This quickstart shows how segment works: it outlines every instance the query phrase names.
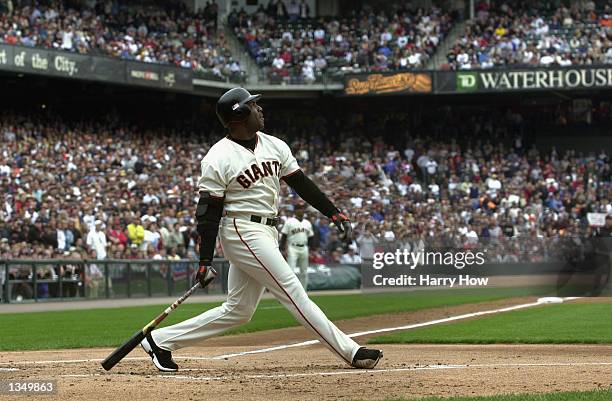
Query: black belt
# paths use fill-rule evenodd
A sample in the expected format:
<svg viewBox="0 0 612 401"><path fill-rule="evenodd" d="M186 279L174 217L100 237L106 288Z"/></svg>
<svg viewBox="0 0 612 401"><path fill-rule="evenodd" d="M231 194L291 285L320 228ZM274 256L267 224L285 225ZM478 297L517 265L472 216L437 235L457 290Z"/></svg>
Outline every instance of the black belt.
<svg viewBox="0 0 612 401"><path fill-rule="evenodd" d="M293 246L300 247L304 247L307 245L303 244L291 244Z"/></svg>
<svg viewBox="0 0 612 401"><path fill-rule="evenodd" d="M252 222L261 223L269 226L273 226L274 227L278 225L278 218L265 218L265 223L262 223L262 218L261 216L251 215L250 221Z"/></svg>

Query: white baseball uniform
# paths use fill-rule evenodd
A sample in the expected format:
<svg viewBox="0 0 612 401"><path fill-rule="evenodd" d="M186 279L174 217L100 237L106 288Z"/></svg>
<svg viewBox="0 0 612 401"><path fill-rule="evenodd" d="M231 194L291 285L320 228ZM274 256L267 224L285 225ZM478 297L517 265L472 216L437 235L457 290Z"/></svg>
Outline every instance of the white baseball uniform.
<svg viewBox="0 0 612 401"><path fill-rule="evenodd" d="M224 197L224 207L226 214L221 220L219 235L224 254L230 263L227 301L220 306L177 324L152 331L153 340L159 347L171 351L201 343L205 339L249 321L256 308L265 287L292 313L297 320L319 338L322 344L350 365L355 354L359 348L358 344L337 328L309 298L298 279L284 259L279 249L277 228L250 220L252 215L273 219L277 214L281 178L297 172L299 167L287 144L278 138L258 132L254 151L248 149L226 137L213 145L202 161L198 190L209 192L211 196Z"/></svg>
<svg viewBox="0 0 612 401"><path fill-rule="evenodd" d="M295 217L291 217L286 221L280 232L286 236L287 244L287 262L293 271L299 269L298 277L304 289L307 289L308 279L307 273L309 252L308 245L308 238L314 235L313 229L311 223L305 219L299 220Z"/></svg>

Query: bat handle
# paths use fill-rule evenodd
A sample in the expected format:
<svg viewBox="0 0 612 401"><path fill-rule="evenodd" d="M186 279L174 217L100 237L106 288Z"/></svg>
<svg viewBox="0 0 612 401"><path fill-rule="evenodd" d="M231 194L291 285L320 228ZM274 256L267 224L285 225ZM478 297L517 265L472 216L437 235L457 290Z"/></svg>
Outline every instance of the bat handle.
<svg viewBox="0 0 612 401"><path fill-rule="evenodd" d="M203 284L198 281L182 296L166 309L165 313L168 314L175 309L181 304L189 297L199 288L204 288L214 280L218 275L217 271L212 267L208 267Z"/></svg>
<svg viewBox="0 0 612 401"><path fill-rule="evenodd" d="M217 271L211 266L207 269L207 271L205 277L205 281L201 288L203 288L212 282L218 275Z"/></svg>

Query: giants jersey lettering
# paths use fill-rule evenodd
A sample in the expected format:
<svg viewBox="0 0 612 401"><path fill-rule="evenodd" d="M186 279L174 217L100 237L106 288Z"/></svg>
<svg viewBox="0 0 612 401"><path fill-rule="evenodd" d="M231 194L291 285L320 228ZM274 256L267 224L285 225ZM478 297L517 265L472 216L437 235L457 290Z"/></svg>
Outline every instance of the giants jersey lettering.
<svg viewBox="0 0 612 401"><path fill-rule="evenodd" d="M290 244L306 245L308 242L308 238L313 236L314 234L311 223L307 220L303 218L301 222L297 218L291 217L285 223L282 228L281 233L287 235L287 242Z"/></svg>
<svg viewBox="0 0 612 401"><path fill-rule="evenodd" d="M298 163L285 142L273 136L258 132L256 145L253 152L228 138L224 138L212 146L201 162L201 176L198 182L198 191L208 191L212 196L225 197L224 207L227 212L236 212L271 217L277 215L280 186L280 179L299 170Z"/></svg>

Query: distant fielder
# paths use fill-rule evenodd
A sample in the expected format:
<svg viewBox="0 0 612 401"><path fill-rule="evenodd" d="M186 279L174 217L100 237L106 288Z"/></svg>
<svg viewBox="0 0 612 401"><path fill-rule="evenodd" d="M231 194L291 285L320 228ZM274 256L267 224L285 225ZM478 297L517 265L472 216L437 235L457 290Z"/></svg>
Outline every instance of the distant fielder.
<svg viewBox="0 0 612 401"><path fill-rule="evenodd" d="M285 244L287 251L287 262L293 271L299 268L299 272L298 276L303 288L307 291L308 279L307 273L309 254L309 241L314 235L313 229L311 223L304 218L304 206L298 205L295 211L295 217L288 218L281 230L280 250L285 249Z"/></svg>
<svg viewBox="0 0 612 401"><path fill-rule="evenodd" d="M171 351L201 343L204 339L217 335L231 328L248 322L255 311L265 287L325 346L346 363L357 368L374 368L382 356L382 351L361 347L334 325L308 296L294 273L284 259L279 249L277 226L277 214L281 179L294 189L299 196L329 218L339 229L345 242L351 240L352 229L350 222L300 169L287 144L278 138L262 133L264 123L263 110L256 102L262 95L252 95L244 88L234 88L225 93L217 103L217 114L222 124L229 129L228 135L212 146L201 162L201 176L198 183L200 196L196 211L197 227L200 238L200 261L196 279L202 282L212 262L216 239L218 232L225 257L229 260L228 299L222 305L180 323L153 331L140 343L160 371L177 371L178 367L171 357Z"/></svg>

